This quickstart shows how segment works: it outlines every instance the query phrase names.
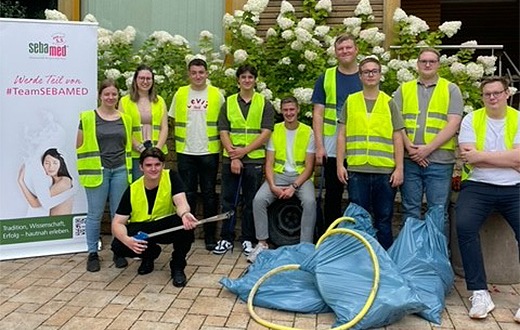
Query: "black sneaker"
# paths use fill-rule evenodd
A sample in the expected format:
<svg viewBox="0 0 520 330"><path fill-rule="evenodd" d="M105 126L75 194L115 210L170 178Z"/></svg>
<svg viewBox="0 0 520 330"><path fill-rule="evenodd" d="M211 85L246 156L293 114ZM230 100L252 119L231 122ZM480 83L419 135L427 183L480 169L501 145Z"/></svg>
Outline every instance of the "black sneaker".
<svg viewBox="0 0 520 330"><path fill-rule="evenodd" d="M154 270L154 260L158 258L161 252L161 247L157 245L153 245L148 248L153 249L147 257L143 257L140 267L138 269L138 274L140 275L144 275L150 273Z"/></svg>
<svg viewBox="0 0 520 330"><path fill-rule="evenodd" d="M217 245L216 240L213 238L205 238L205 247L207 251L213 251L214 249Z"/></svg>
<svg viewBox="0 0 520 330"><path fill-rule="evenodd" d="M95 252L91 253L90 252L88 256L86 270L90 272L96 272L100 270L100 263L98 254Z"/></svg>
<svg viewBox="0 0 520 330"><path fill-rule="evenodd" d="M183 270L173 270L172 273L172 282L173 286L178 287L183 287L186 285L187 279L185 274Z"/></svg>
<svg viewBox="0 0 520 330"><path fill-rule="evenodd" d="M113 258L114 264L116 268L124 268L128 266L128 263L125 257L119 256L114 254Z"/></svg>

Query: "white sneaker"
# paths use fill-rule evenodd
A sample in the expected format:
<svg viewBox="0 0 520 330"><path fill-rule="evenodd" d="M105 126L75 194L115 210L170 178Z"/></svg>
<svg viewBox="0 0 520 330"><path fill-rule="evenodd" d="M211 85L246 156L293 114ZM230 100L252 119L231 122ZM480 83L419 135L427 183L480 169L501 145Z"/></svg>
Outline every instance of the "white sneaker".
<svg viewBox="0 0 520 330"><path fill-rule="evenodd" d="M212 252L213 254L222 255L226 253L227 251L231 251L232 254L233 248L233 243L230 242L226 240L219 240L216 245Z"/></svg>
<svg viewBox="0 0 520 330"><path fill-rule="evenodd" d="M253 246L251 242L252 241L243 241L242 244L243 252L246 257L253 251Z"/></svg>
<svg viewBox="0 0 520 330"><path fill-rule="evenodd" d="M487 317L489 312L491 312L495 307L495 306L488 291L486 290L476 290L478 291L473 291L473 295L469 298L472 303L472 306L469 312L470 318L477 319L483 319Z"/></svg>
<svg viewBox="0 0 520 330"><path fill-rule="evenodd" d="M518 323L520 323L520 308L519 308L516 313L513 319Z"/></svg>
<svg viewBox="0 0 520 330"><path fill-rule="evenodd" d="M249 255L248 257L247 255L247 261L251 263L255 262L256 259L259 254L265 250L269 249L268 246L265 245L261 243L258 243L256 246Z"/></svg>

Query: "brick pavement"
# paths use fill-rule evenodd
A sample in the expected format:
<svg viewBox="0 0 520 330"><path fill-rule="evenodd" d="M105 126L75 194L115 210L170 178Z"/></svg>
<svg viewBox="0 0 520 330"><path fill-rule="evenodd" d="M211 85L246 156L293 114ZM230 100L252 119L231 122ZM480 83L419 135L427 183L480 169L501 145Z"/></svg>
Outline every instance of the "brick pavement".
<svg viewBox="0 0 520 330"><path fill-rule="evenodd" d="M15 329L166 329L264 329L249 316L246 305L233 294L222 288L218 281L222 276L237 277L248 267L245 258L238 252L221 256L212 255L204 249L202 240L197 240L190 254L186 271L189 281L185 288L172 287L168 263L170 248L166 248L157 261L155 272L141 277L136 272L140 262L131 260L127 269L118 269L114 267L108 245L99 253L102 259L100 272L90 273L85 271L86 253L22 259L0 262L0 329L10 330ZM440 327L414 316L408 316L399 322L384 328L389 330L408 329L412 330L433 329L485 329L520 330L520 325L513 322L512 318L520 300L520 285L490 285L491 294L497 308L486 320L477 321L467 318L468 295L463 279L457 277L454 289L446 299L446 307ZM328 329L334 321L334 314L306 315L256 308L256 312L265 319L280 325L310 329ZM110 238L106 236L104 240L107 244Z"/></svg>

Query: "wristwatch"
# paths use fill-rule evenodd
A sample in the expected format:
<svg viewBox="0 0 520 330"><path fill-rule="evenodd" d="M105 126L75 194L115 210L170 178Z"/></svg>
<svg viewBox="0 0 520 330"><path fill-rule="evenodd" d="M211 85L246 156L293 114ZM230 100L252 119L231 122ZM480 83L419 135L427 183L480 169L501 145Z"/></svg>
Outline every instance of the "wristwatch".
<svg viewBox="0 0 520 330"><path fill-rule="evenodd" d="M291 184L291 188L292 187L296 190L300 189L299 188L299 185L294 182Z"/></svg>

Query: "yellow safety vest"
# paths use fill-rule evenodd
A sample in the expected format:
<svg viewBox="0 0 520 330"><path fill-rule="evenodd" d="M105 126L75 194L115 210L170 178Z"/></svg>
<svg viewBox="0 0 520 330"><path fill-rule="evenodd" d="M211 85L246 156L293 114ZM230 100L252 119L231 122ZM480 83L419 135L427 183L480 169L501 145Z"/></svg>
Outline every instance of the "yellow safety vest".
<svg viewBox="0 0 520 330"><path fill-rule="evenodd" d="M346 135L346 159L348 165L359 166L367 164L378 167L395 168L393 136L393 128L390 108L388 103L392 99L387 94L381 91L376 100L372 112L368 115L363 91L349 95L347 99L347 115L346 132L342 132Z"/></svg>
<svg viewBox="0 0 520 330"><path fill-rule="evenodd" d="M132 132L133 130L133 136L139 143L143 142L141 118L137 104L131 100L130 95L126 95L121 98L121 104L122 108L121 111L127 112L131 116L133 125ZM151 103L152 123L152 142L154 146L158 143L162 119L164 115L165 103L164 99L160 96L157 96L158 100L157 102ZM140 154L138 151L132 150L132 158L139 158ZM167 146L165 143L161 150L166 154L168 153Z"/></svg>
<svg viewBox="0 0 520 330"><path fill-rule="evenodd" d="M227 109L227 117L231 125L230 138L233 145L237 147L244 147L252 143L261 133L261 125L263 112L265 101L264 97L260 94L255 92L252 99L248 114L246 119L244 118L238 102L238 94L231 95L227 99L226 105ZM248 153L248 157L252 159L258 159L265 158L265 148L261 147ZM230 157L225 149L223 153L224 157Z"/></svg>
<svg viewBox="0 0 520 330"><path fill-rule="evenodd" d="M77 166L80 184L85 187L94 188L102 184L103 180L103 169L101 160L99 147L96 134L96 119L95 110L81 112L80 119L82 124L83 138L83 144L76 149L77 159ZM131 176L132 162L131 153L132 149L131 128L132 130L131 119L126 114L120 112L125 129L126 137L125 158L129 184L132 180Z"/></svg>
<svg viewBox="0 0 520 330"><path fill-rule="evenodd" d="M324 88L326 97L325 104L323 123L323 134L326 136L332 136L336 133L337 119L337 112L336 108L337 104L336 93L336 75L337 67L333 67L326 69L324 77Z"/></svg>
<svg viewBox="0 0 520 330"><path fill-rule="evenodd" d="M300 174L305 170L305 164L306 152L310 139L312 131L311 127L303 123L299 123L296 132L292 149L292 153L296 166L297 173ZM277 173L284 173L285 165L287 159L286 152L286 131L284 122L275 124L272 135L274 151L274 171Z"/></svg>
<svg viewBox="0 0 520 330"><path fill-rule="evenodd" d="M433 92L428 106L427 113L426 126L424 130L424 139L425 143L430 143L447 124L448 111L449 105L449 81L443 78L439 78ZM417 127L417 120L419 113L419 102L417 92L417 80L413 80L403 84L401 89L403 102L403 117L408 136L411 141L414 141ZM452 137L439 148L450 151L454 151L456 146L455 137Z"/></svg>
<svg viewBox="0 0 520 330"><path fill-rule="evenodd" d="M163 170L161 176L155 201L151 214L148 213L149 208L144 183L144 177L141 177L130 185L130 198L132 209L129 222L149 222L157 220L176 213L176 209L172 199L172 189L169 174L169 170Z"/></svg>
<svg viewBox="0 0 520 330"><path fill-rule="evenodd" d="M221 95L219 89L213 86L208 86L208 106L206 112L206 132L208 139L208 151L213 154L221 152L221 146L217 124L219 114L221 105L220 102ZM186 129L188 117L187 105L190 87L191 86L182 86L177 92L175 98L175 128L174 135L176 148L176 152L181 153L184 151L186 140Z"/></svg>
<svg viewBox="0 0 520 330"><path fill-rule="evenodd" d="M481 108L473 112L472 125L476 138L476 149L480 151L484 149L487 123L487 117L485 108ZM509 106L506 108L504 140L505 144L507 150L512 150L514 139L519 129L518 124L518 118L519 114L517 110ZM465 164L463 168L461 180L466 180L468 179L473 169L473 165Z"/></svg>

